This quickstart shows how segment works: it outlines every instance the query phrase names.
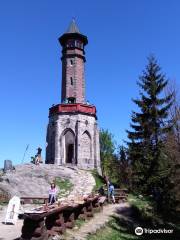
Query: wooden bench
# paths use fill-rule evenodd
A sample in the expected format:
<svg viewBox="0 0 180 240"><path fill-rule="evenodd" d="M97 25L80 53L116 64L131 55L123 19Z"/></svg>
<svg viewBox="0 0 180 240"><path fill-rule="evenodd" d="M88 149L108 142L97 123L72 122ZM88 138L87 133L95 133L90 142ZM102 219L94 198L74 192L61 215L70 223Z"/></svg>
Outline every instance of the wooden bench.
<svg viewBox="0 0 180 240"><path fill-rule="evenodd" d="M127 194L128 190L126 189L115 189L114 192L115 201L118 203L125 202L127 201L128 193Z"/></svg>
<svg viewBox="0 0 180 240"><path fill-rule="evenodd" d="M41 204L45 204L48 203L48 197L22 197L20 198L21 204L30 204L37 203L37 202Z"/></svg>
<svg viewBox="0 0 180 240"><path fill-rule="evenodd" d="M10 196L8 194L4 193L0 193L0 203L8 203L10 199Z"/></svg>
<svg viewBox="0 0 180 240"><path fill-rule="evenodd" d="M125 189L115 188L114 191L115 202L118 203L125 202L127 201L128 193L128 189ZM109 190L105 189L105 193L107 197L107 201L110 202L112 202L112 198L109 196L108 198L108 191ZM106 200L104 200L103 205L105 201Z"/></svg>

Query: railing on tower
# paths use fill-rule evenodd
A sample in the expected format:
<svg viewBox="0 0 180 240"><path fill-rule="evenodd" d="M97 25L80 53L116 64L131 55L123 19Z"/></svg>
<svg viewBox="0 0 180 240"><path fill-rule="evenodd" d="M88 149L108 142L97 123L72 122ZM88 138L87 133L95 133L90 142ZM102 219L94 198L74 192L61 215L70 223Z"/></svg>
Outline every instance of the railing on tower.
<svg viewBox="0 0 180 240"><path fill-rule="evenodd" d="M60 113L69 112L73 113L74 112L78 112L85 113L93 115L96 115L96 107L92 105L83 104L79 103L74 103L76 104L58 104L54 106L52 106L49 110L49 114L52 115Z"/></svg>

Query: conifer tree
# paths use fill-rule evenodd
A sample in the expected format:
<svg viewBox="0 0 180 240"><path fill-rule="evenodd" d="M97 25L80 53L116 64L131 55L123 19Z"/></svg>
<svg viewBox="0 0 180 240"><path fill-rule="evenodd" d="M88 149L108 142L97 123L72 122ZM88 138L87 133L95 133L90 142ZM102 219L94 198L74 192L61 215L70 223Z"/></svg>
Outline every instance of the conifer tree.
<svg viewBox="0 0 180 240"><path fill-rule="evenodd" d="M164 138L165 134L169 131L169 124L167 128L166 122L168 118L168 111L171 105L172 94L165 97L162 96L163 91L166 86L168 82L164 74L161 73L161 69L157 63L156 59L152 56L148 58L148 63L145 70L137 83L140 88L140 95L139 99L134 99L133 102L139 107L140 111L138 112L133 111L131 119L132 121L131 125L131 130L127 131L129 140L128 144L129 150L128 149L129 158L131 162L133 175L132 176L132 183L136 186L141 187L141 190L145 192L150 192L153 186L157 186L162 189L163 182L167 174L168 168L168 164L166 155L164 153Z"/></svg>
<svg viewBox="0 0 180 240"><path fill-rule="evenodd" d="M122 187L126 187L129 186L130 172L129 164L127 156L127 149L122 145L120 146L119 147L119 166L120 184Z"/></svg>

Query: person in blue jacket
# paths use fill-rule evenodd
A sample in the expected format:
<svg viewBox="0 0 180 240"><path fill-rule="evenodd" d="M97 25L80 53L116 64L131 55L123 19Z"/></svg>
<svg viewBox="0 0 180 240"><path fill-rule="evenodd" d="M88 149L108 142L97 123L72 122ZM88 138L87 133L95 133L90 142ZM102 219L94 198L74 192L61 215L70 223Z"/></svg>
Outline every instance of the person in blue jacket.
<svg viewBox="0 0 180 240"><path fill-rule="evenodd" d="M109 195L112 199L113 203L115 203L114 190L114 185L111 183L109 183Z"/></svg>

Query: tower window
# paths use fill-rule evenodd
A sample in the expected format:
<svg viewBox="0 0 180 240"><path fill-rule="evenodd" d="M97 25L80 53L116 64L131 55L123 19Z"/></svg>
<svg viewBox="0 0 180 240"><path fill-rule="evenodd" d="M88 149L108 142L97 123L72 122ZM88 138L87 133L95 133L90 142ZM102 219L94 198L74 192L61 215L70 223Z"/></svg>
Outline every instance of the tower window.
<svg viewBox="0 0 180 240"><path fill-rule="evenodd" d="M83 45L81 41L77 40L76 39L75 45L77 48L81 48L82 50L83 46Z"/></svg>
<svg viewBox="0 0 180 240"><path fill-rule="evenodd" d="M72 59L70 59L70 65L72 66L74 63Z"/></svg>
<svg viewBox="0 0 180 240"><path fill-rule="evenodd" d="M76 99L74 97L70 97L68 98L67 99L69 104L71 104L76 103Z"/></svg>
<svg viewBox="0 0 180 240"><path fill-rule="evenodd" d="M67 43L67 47L69 47L70 48L75 46L75 44L74 40L69 40Z"/></svg>
<svg viewBox="0 0 180 240"><path fill-rule="evenodd" d="M71 85L73 85L73 78L71 76L70 79Z"/></svg>

